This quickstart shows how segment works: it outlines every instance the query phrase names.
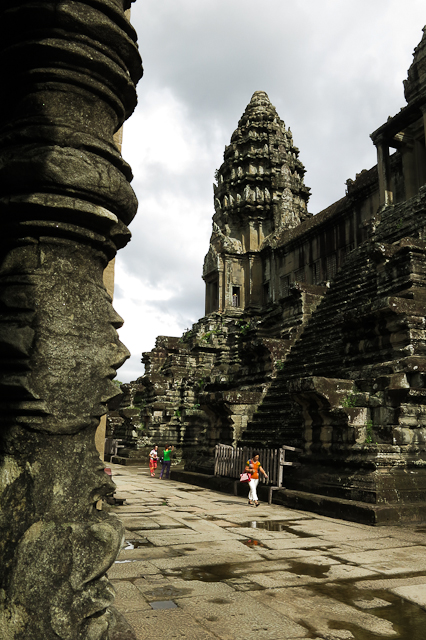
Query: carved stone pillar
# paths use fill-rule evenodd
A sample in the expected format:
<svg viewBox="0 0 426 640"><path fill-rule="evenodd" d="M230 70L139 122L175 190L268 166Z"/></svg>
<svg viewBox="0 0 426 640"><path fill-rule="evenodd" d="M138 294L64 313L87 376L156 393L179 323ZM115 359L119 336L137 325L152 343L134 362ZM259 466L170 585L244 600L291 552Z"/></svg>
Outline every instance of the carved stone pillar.
<svg viewBox="0 0 426 640"><path fill-rule="evenodd" d="M9 640L105 640L113 636L111 630L113 591L105 575L118 553L122 538L122 526L116 518L95 509L98 500L113 490L113 484L105 473L94 444L94 433L108 401L117 391L111 380L129 353L118 339L116 329L121 323L101 280L106 264L129 239L127 226L135 214L138 203L129 184L132 173L113 143L113 136L136 105L135 85L143 73L134 32L124 13L131 0L2 0L0 11L0 60L2 72L2 99L0 105L0 357L0 637Z"/></svg>
<svg viewBox="0 0 426 640"><path fill-rule="evenodd" d="M385 140L381 140L376 144L377 150L377 163L378 167L379 189L380 204L386 206L393 204L393 193L391 187L390 162L389 155L389 145Z"/></svg>

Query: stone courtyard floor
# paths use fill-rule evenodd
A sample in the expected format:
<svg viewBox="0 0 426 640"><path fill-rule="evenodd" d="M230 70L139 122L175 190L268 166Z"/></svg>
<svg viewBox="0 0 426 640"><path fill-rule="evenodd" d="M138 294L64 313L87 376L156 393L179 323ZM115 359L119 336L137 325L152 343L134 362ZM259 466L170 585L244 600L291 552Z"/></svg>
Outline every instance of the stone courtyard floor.
<svg viewBox="0 0 426 640"><path fill-rule="evenodd" d="M111 507L126 526L125 545L117 561L108 573L117 593L116 606L133 629L138 640L158 637L192 640L291 640L306 638L318 640L379 640L383 639L426 640L426 525L372 527L324 517L275 505L248 506L247 500L178 482L151 478L147 468L121 466L108 463L118 488L116 496L126 500L122 506Z"/></svg>

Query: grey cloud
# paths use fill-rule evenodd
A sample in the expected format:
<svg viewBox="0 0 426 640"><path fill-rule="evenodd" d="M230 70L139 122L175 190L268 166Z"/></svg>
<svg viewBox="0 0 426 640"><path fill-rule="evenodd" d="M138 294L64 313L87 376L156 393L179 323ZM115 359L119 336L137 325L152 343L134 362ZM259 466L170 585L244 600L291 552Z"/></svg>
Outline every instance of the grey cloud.
<svg viewBox="0 0 426 640"><path fill-rule="evenodd" d="M146 81L169 86L186 106L192 118L194 129L205 130L212 118L220 121L222 127L228 131L227 142L253 92L261 88L268 92L280 115L296 134L295 139L301 150L301 158L309 170L314 171L316 162L310 160L327 147L337 149L327 160L337 168L340 193L335 186L330 189L338 197L343 196L345 178L342 159L351 166L349 156L353 154L350 140L358 135L375 162L368 136L387 116L382 109L397 110L402 104L402 83L407 65L401 73L398 101L391 105L392 85L383 90L383 80L388 75L392 55L393 39L389 32L389 23L397 12L398 4L389 0L362 1L348 3L307 0L299 4L272 0L262 7L252 0L181 1L177 3L172 0L147 0L141 8L141 47L145 49ZM401 18L409 23L409 10L420 12L420 3L412 0ZM312 198L312 211L320 210L315 203L318 188ZM419 21L416 39L420 39L422 23ZM330 203L330 198L323 198L318 194L320 202ZM347 137L349 145L338 143ZM323 191L329 188L321 182ZM220 157L214 163L220 165Z"/></svg>
<svg viewBox="0 0 426 640"><path fill-rule="evenodd" d="M209 233L200 233L197 247L199 254L189 251L190 247L185 245L185 241L176 243L176 239L173 233L173 225L159 233L155 220L140 224L140 234L138 228L133 228L133 239L126 249L125 256L120 255L120 259L124 261L129 272L141 277L151 286L165 285L176 280L181 281L187 278L193 279L196 273L201 279L203 255L207 252L211 226L210 221L208 225Z"/></svg>
<svg viewBox="0 0 426 640"><path fill-rule="evenodd" d="M197 287L191 280L186 283L182 283L182 290L176 295L165 301L148 302L149 306L166 315L173 315L176 317L178 324L185 328L196 321L204 315L204 283L200 283Z"/></svg>
<svg viewBox="0 0 426 640"><path fill-rule="evenodd" d="M134 354L127 360L125 365L118 372L117 376L117 380L120 380L122 382L129 382L136 379L142 375L144 371L143 367L141 363L141 354L137 353L139 354Z"/></svg>

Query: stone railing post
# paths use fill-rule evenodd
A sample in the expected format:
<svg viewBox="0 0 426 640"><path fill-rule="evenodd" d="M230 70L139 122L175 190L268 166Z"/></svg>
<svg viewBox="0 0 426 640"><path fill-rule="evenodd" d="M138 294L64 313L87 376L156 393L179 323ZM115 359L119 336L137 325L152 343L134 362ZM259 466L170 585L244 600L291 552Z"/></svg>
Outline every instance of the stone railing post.
<svg viewBox="0 0 426 640"><path fill-rule="evenodd" d="M105 473L94 444L95 431L109 399L117 393L111 378L129 354L118 338L116 329L121 324L102 282L103 269L130 237L127 226L136 213L137 202L129 183L132 173L115 146L113 136L136 105L135 85L143 73L135 33L125 15L131 0L2 0L0 11L0 55L2 91L0 113L0 421L0 638L10 640L105 640L111 636L113 590L104 574L116 558L122 539L122 526L116 518L96 509L96 502L113 490L113 483Z"/></svg>

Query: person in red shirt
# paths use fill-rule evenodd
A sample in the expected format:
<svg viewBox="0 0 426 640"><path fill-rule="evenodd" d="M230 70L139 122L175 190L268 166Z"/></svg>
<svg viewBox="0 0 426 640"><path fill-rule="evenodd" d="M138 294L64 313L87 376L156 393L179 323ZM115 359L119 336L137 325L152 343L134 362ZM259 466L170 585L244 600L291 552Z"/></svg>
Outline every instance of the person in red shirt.
<svg viewBox="0 0 426 640"><path fill-rule="evenodd" d="M149 465L151 476L154 477L155 475L155 469L157 468L158 456L158 447L156 444L149 454Z"/></svg>
<svg viewBox="0 0 426 640"><path fill-rule="evenodd" d="M259 461L260 456L258 452L253 452L252 459L248 460L246 466L245 471L251 474L251 479L248 484L249 484L249 491L248 504L257 506L259 505L257 493L257 487L259 480L259 472L263 474L266 479L268 476L262 467Z"/></svg>

